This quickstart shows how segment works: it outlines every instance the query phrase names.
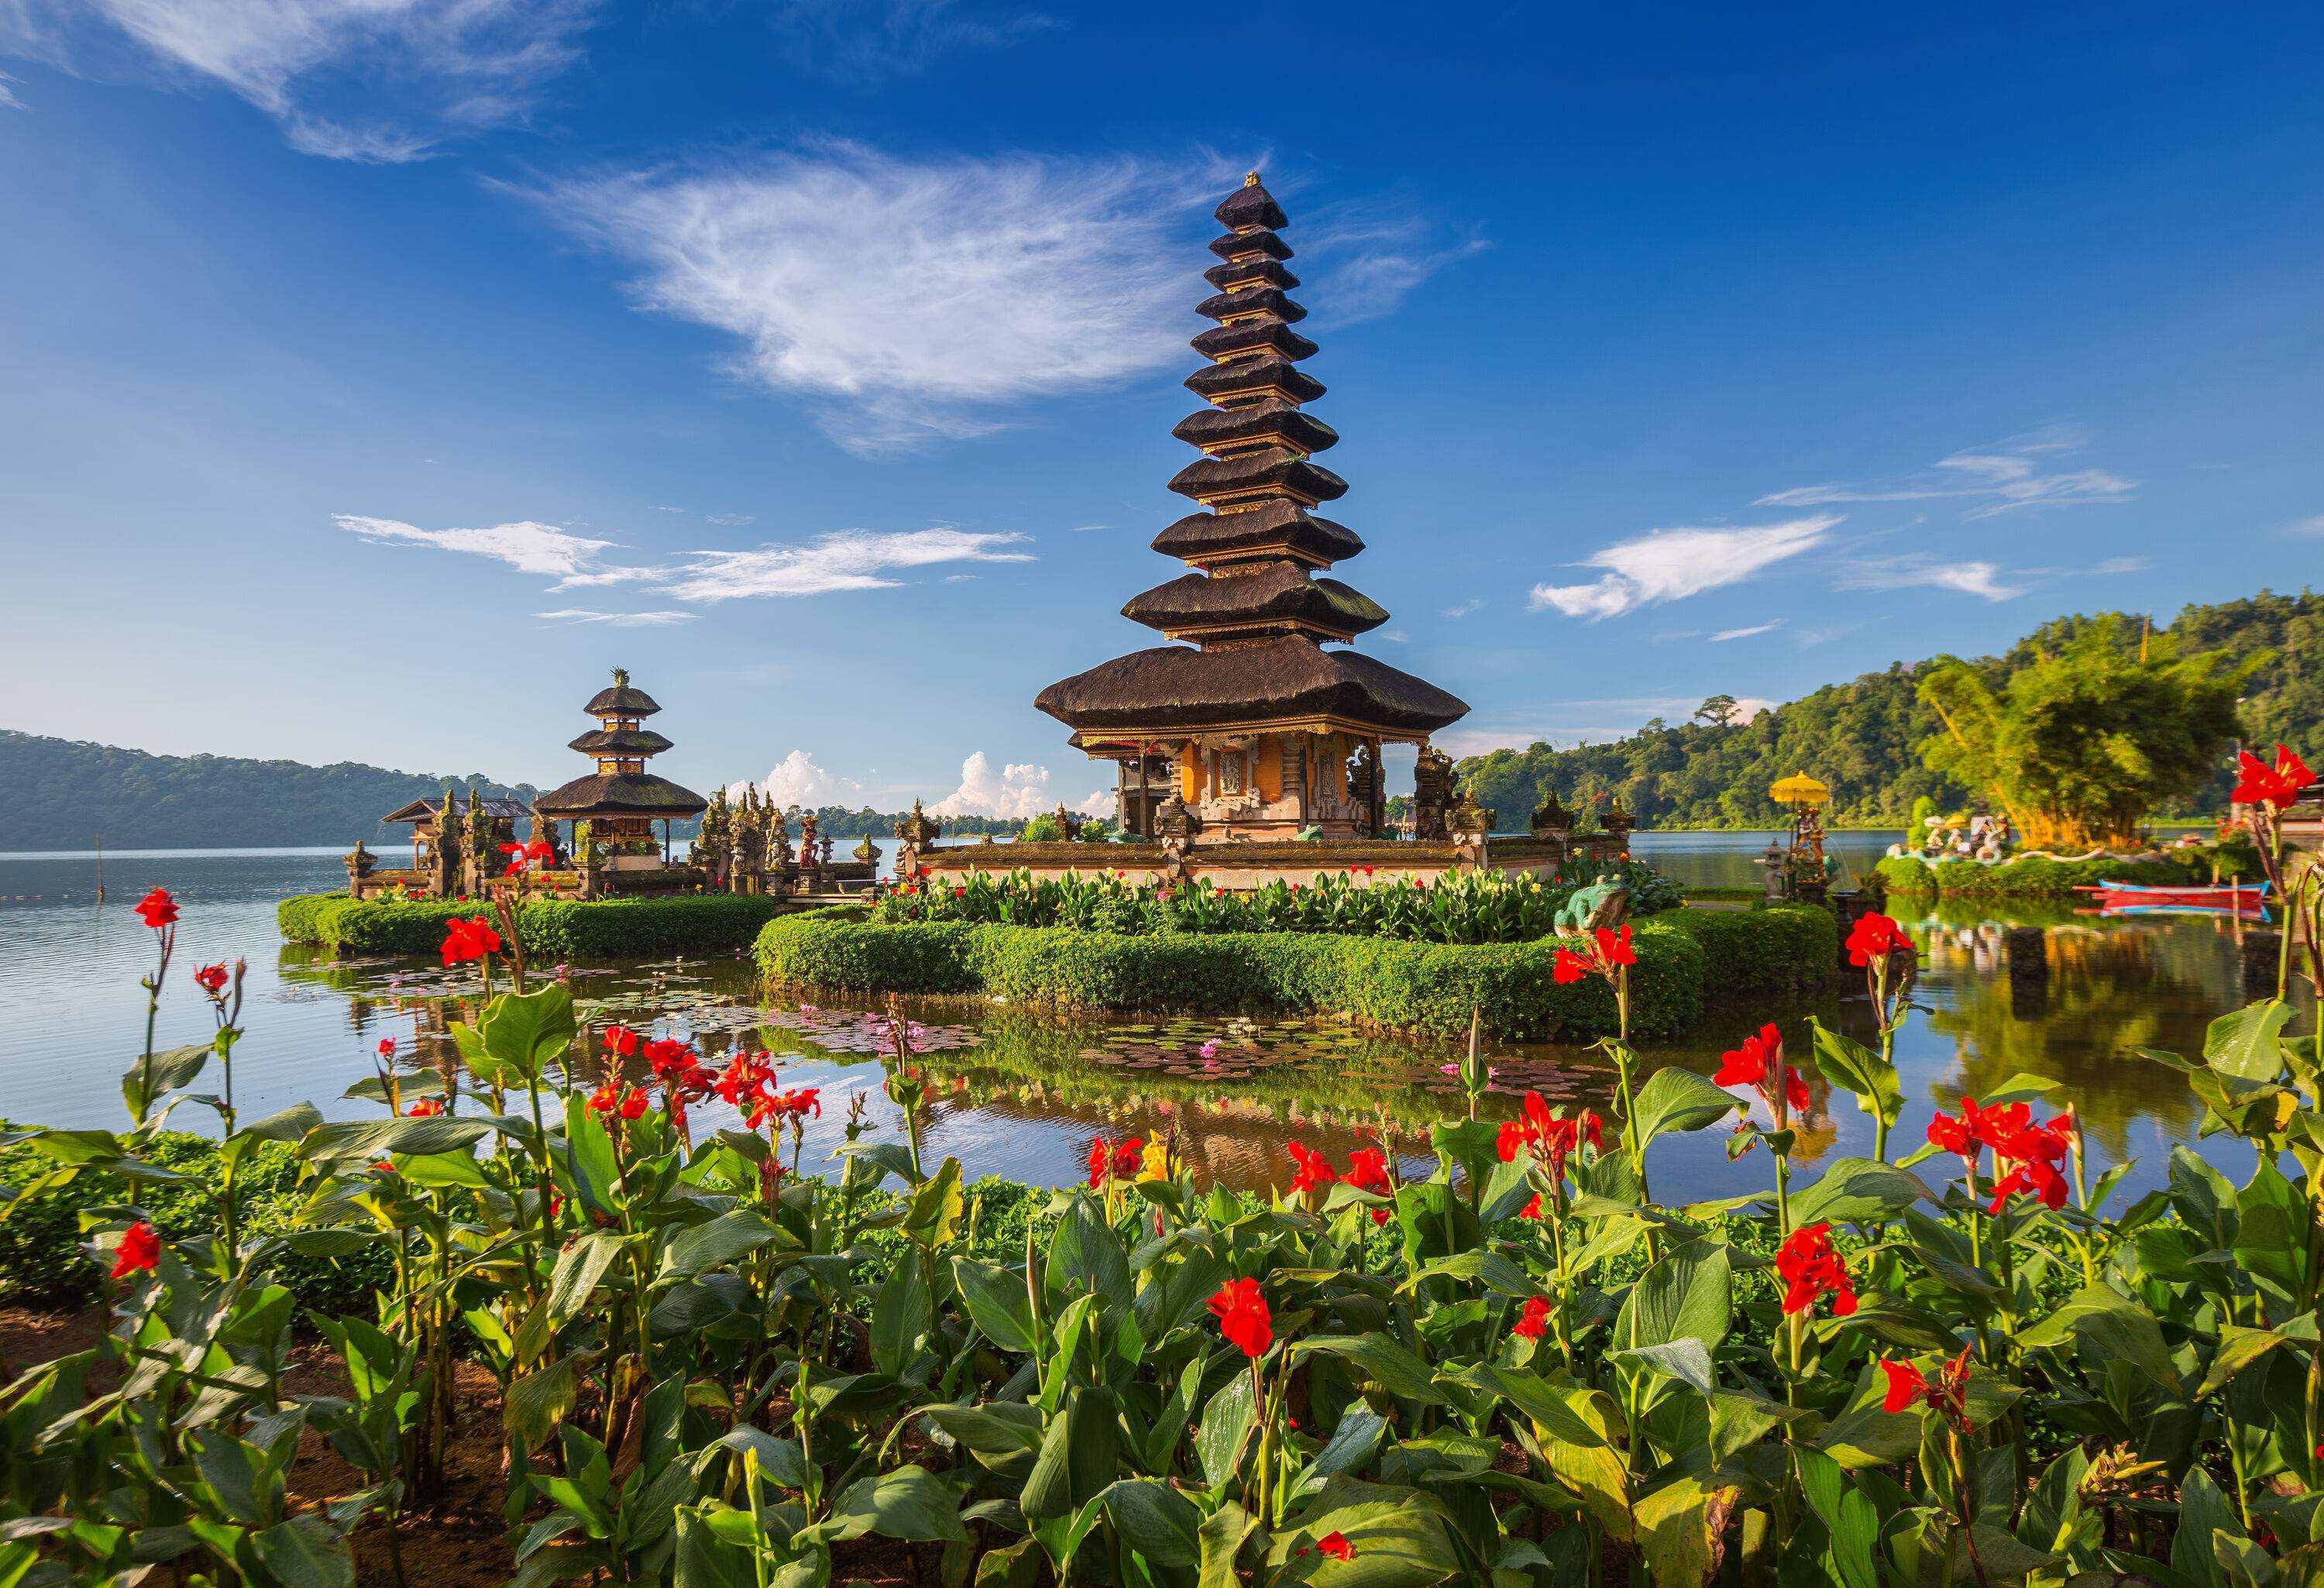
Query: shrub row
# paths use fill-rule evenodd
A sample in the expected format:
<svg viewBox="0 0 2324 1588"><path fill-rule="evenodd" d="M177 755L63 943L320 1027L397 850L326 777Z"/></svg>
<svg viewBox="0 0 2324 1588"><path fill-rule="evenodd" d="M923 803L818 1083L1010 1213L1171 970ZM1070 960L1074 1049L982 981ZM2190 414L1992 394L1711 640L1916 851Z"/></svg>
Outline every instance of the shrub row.
<svg viewBox="0 0 2324 1588"><path fill-rule="evenodd" d="M777 910L777 901L764 897L706 894L592 900L539 899L518 907L518 929L527 955L532 960L602 956L639 958L733 953L747 948ZM357 900L342 895L310 895L284 900L278 907L278 924L289 941L320 944L338 951L417 956L435 953L444 938L446 919L489 911L489 905L472 900Z"/></svg>
<svg viewBox="0 0 2324 1588"><path fill-rule="evenodd" d="M82 1251L79 1216L84 1210L109 1213L134 1203L174 1240L215 1236L219 1232L215 1189L219 1172L217 1141L191 1132L164 1131L156 1136L143 1155L150 1162L191 1177L182 1181L129 1180L119 1176L90 1172L33 1196L10 1200L0 1223L0 1299L46 1306L76 1307L96 1296L103 1272ZM335 1260L285 1251L275 1260L276 1277L299 1296L303 1306L369 1316L377 1293L394 1285L393 1251L377 1242ZM238 1172L245 1234L262 1239L290 1230L307 1198L297 1184L300 1164L295 1144L269 1142L258 1145ZM53 1166L30 1146L0 1149L0 1185L19 1186Z"/></svg>
<svg viewBox="0 0 2324 1588"><path fill-rule="evenodd" d="M1258 1006L1349 1014L1374 1023L1453 1037L1466 1030L1474 1007L1498 1039L1537 1039L1608 1035L1618 1028L1613 993L1597 978L1560 985L1552 973L1555 939L1510 945L1449 946L1299 932L1134 935L954 922L882 925L847 909L781 918L761 932L756 951L760 969L773 981L856 992L1001 995L1014 1001L1063 1008L1225 1010ZM1672 911L1635 926L1637 963L1631 975L1633 1033L1665 1034L1683 1029L1699 1014L1708 988L1743 997L1814 985L1830 975L1836 958L1835 926L1826 911L1792 908L1748 912Z"/></svg>
<svg viewBox="0 0 2324 1588"><path fill-rule="evenodd" d="M1887 857L1878 863L1877 872L1890 891L1917 895L1988 898L2069 896L2078 888L2112 882L2164 885L2210 882L2213 879L2212 857L2209 853L2155 860L2098 859L2063 862L2036 855L1990 866L1969 860L1943 860L1932 864L1914 856ZM2219 868L2221 876L2232 879L2240 870L2230 859Z"/></svg>

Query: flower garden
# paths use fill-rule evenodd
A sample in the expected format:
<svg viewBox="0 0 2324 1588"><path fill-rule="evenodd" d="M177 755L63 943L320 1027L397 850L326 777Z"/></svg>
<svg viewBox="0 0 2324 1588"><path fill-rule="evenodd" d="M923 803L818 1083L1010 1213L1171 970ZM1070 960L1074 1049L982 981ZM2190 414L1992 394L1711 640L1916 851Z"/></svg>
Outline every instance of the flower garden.
<svg viewBox="0 0 2324 1588"><path fill-rule="evenodd" d="M1716 1076L1647 1065L1629 1042L1661 920L1543 944L1542 981L1608 1000L1615 1100L1603 1114L1526 1095L1513 1118L1487 1118L1488 1069L1473 1045L1425 1175L1378 1147L1340 1161L1296 1144L1263 1198L1195 1184L1170 1137L1094 1143L1084 1183L1056 1195L978 1181L922 1153L924 1032L890 1011L886 1087L906 1123L895 1140L853 1118L833 1163L802 1162L801 1128L822 1102L749 1049L713 1066L685 1039L581 1020L563 984L528 974L523 922L508 909L447 922L438 952L484 968L490 998L456 1034L466 1067L438 1078L380 1063L348 1095L374 1116L328 1122L309 1104L244 1122L233 1103L240 967L171 972L178 906L155 890L148 1000L197 995L215 1014L211 1043L140 1054L124 1075L125 1129L7 1128L0 1232L69 1209L104 1327L83 1346L8 1365L0 1400L0 1583L124 1581L158 1569L188 1584L576 1581L799 1588L856 1579L981 1588L1763 1583L2265 1584L2312 1581L2324 1556L2324 1031L2296 1031L2290 976L2324 979L2317 872L2293 884L2277 995L2217 1020L2200 1054L2124 1056L2181 1072L2213 1135L2250 1143L2241 1184L2182 1146L2162 1188L2126 1199L2123 1165L2090 1175L2072 1099L2024 1076L1940 1114L1921 1142L1891 1140L1904 1098L1889 1050L1911 1004L1913 946L1885 916L1858 920L1846 940L1878 1039L1743 1017ZM1724 1135L1732 1193L1674 1207L1652 1194L1655 1143L1707 1131ZM1874 1125L1872 1155L1795 1167L1796 1114L1819 1092L1847 1094ZM431 1537L462 1484L492 1496L493 1537L464 1570L447 1571ZM1155 941L1368 941L1326 931L1178 932ZM1074 929L920 919L868 931L1068 933ZM216 1113L208 1140L167 1128L184 1107ZM1408 952L1502 953L1513 946L1409 942Z"/></svg>

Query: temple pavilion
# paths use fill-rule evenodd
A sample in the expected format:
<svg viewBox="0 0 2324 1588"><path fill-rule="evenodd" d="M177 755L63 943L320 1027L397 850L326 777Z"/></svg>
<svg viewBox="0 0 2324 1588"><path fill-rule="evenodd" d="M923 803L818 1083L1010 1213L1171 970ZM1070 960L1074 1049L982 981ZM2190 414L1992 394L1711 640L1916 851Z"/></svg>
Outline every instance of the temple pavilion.
<svg viewBox="0 0 2324 1588"><path fill-rule="evenodd" d="M549 821L588 822L591 847L606 856L609 869L652 869L665 864L669 828L657 842L652 824L687 819L704 813L709 803L696 793L645 770L650 757L673 747L670 739L642 725L643 719L661 711L654 698L632 685L626 669L615 669L612 686L598 692L583 708L599 725L570 741L568 747L594 758L595 771L540 796L533 804L536 815Z"/></svg>
<svg viewBox="0 0 2324 1588"><path fill-rule="evenodd" d="M1208 362L1184 383L1208 403L1172 432L1202 454L1168 483L1201 508L1161 531L1151 546L1189 570L1130 599L1121 613L1170 642L1130 653L1047 687L1035 704L1072 728L1071 743L1093 759L1117 762L1120 830L1129 836L1155 836L1158 822L1196 844L1305 837L1370 838L1385 832L1384 744L1418 745L1425 770L1447 766L1427 751L1430 734L1466 715L1466 703L1432 684L1346 647L1388 619L1379 604L1327 573L1364 549L1355 531L1313 511L1347 493L1347 482L1315 460L1340 439L1333 428L1306 411L1325 387L1298 367L1318 346L1292 328L1307 311L1286 294L1296 286L1281 208L1254 174L1213 212L1225 233L1208 245L1220 261L1204 272L1214 291L1196 311L1217 323L1191 342Z"/></svg>

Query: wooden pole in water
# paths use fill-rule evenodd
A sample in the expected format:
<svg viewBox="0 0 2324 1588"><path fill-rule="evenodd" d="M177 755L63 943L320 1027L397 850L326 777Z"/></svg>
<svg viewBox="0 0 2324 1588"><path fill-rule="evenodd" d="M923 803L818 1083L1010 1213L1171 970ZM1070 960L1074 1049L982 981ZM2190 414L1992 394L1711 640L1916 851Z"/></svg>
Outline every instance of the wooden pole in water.
<svg viewBox="0 0 2324 1588"><path fill-rule="evenodd" d="M96 900L100 904L104 901L106 895L103 869L102 837L100 833L96 836L96 855L97 875Z"/></svg>

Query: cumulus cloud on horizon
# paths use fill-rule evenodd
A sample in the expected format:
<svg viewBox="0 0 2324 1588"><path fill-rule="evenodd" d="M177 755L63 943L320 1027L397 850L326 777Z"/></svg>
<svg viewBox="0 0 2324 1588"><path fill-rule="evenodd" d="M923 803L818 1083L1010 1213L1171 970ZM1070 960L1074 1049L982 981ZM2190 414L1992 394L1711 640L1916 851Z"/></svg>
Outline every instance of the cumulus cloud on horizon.
<svg viewBox="0 0 2324 1588"><path fill-rule="evenodd" d="M1062 797L1051 788L1049 769L1035 763L1006 763L996 771L986 753L980 749L963 762L960 784L953 792L926 806L929 814L938 816L971 815L1025 818L1056 809ZM1113 790L1100 789L1070 808L1082 815L1112 816L1116 803Z"/></svg>

